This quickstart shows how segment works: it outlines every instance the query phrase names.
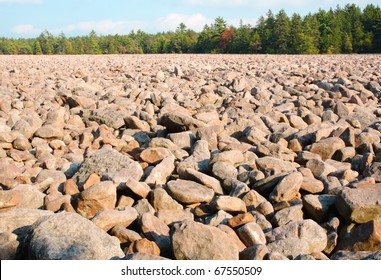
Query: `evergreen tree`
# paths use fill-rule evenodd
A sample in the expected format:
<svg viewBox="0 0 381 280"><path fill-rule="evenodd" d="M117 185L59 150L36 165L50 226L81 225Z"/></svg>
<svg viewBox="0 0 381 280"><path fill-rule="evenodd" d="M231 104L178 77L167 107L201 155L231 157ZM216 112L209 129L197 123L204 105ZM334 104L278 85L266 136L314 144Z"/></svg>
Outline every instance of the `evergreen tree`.
<svg viewBox="0 0 381 280"><path fill-rule="evenodd" d="M36 40L34 44L33 53L36 55L42 55L42 51L41 46L38 40Z"/></svg>

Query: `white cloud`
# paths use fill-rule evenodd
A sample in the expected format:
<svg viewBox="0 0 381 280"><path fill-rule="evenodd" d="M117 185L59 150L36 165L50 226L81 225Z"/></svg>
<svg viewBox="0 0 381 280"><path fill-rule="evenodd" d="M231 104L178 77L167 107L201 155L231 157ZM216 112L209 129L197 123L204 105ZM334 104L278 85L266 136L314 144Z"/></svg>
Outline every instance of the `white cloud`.
<svg viewBox="0 0 381 280"><path fill-rule="evenodd" d="M210 19L206 17L200 13L192 14L191 15L176 13L171 13L159 19L158 22L159 26L162 31L174 30L178 27L180 23L184 23L187 27L195 31L201 31L205 25L206 24L210 24L213 20Z"/></svg>
<svg viewBox="0 0 381 280"><path fill-rule="evenodd" d="M31 35L36 34L41 32L41 30L37 28L36 28L31 24L19 24L21 25L17 25L12 28L11 31L14 33L22 35Z"/></svg>
<svg viewBox="0 0 381 280"><path fill-rule="evenodd" d="M42 0L0 0L0 3L18 4L40 4L44 1Z"/></svg>
<svg viewBox="0 0 381 280"><path fill-rule="evenodd" d="M61 30L56 30L59 32L61 31L65 33L73 33L78 31L87 33L93 30L98 33L103 35L114 34L126 34L133 30L141 29L144 30L146 26L145 22L135 21L114 21L107 19L108 20L94 21L86 21L73 24L67 26L62 28Z"/></svg>

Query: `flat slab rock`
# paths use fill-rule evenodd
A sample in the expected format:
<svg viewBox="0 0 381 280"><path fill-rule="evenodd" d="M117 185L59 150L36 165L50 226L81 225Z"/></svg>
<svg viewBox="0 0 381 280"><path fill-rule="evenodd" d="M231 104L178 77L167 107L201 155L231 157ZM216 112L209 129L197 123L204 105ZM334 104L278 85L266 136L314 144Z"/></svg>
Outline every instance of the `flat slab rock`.
<svg viewBox="0 0 381 280"><path fill-rule="evenodd" d="M178 179L179 180L167 182L169 192L173 198L182 203L187 204L191 204L201 202L210 202L213 198L214 194L213 190L205 186L195 182L186 180Z"/></svg>
<svg viewBox="0 0 381 280"><path fill-rule="evenodd" d="M84 161L81 165L79 171L75 174L74 179L77 180L78 184L83 184L88 179L91 174L95 173L101 177L111 171L115 172L119 171L123 169L128 169L130 175L132 179L138 180L142 177L143 171L140 165L126 156L113 149L103 148L93 153L88 157Z"/></svg>

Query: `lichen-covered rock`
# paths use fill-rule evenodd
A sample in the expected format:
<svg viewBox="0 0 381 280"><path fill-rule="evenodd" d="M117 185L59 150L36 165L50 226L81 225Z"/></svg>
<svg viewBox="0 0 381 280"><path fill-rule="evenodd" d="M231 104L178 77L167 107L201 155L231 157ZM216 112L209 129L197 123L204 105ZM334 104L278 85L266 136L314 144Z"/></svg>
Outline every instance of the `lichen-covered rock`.
<svg viewBox="0 0 381 280"><path fill-rule="evenodd" d="M115 238L109 235L90 221L74 213L63 212L58 214L48 216L39 219L33 226L28 250L30 259L43 260L103 260L119 258L125 256L120 247L119 241Z"/></svg>
<svg viewBox="0 0 381 280"><path fill-rule="evenodd" d="M74 178L79 184L83 184L87 180L91 174L95 173L101 177L106 174L110 171L118 171L122 169L128 169L130 174L131 178L138 180L142 177L143 171L140 165L136 162L132 160L128 157L120 153L113 149L107 148L102 148L102 149L93 153L89 156L85 158L84 162L81 165L79 171L75 174Z"/></svg>

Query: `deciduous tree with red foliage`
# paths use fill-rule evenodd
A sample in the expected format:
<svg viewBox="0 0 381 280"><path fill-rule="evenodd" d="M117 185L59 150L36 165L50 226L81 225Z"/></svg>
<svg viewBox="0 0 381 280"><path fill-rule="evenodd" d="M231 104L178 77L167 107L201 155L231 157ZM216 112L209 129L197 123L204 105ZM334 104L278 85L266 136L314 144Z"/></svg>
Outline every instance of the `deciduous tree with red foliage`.
<svg viewBox="0 0 381 280"><path fill-rule="evenodd" d="M233 48L234 42L237 36L236 35L235 28L233 27L228 27L230 28L226 28L225 31L221 34L219 42L218 47L223 53L230 53Z"/></svg>

